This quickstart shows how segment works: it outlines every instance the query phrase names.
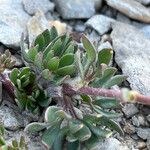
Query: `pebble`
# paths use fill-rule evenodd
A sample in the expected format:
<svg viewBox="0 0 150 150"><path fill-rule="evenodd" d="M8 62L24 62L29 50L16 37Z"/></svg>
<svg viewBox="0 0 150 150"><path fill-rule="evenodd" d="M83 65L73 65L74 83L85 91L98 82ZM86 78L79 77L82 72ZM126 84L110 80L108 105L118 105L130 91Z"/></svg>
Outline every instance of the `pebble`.
<svg viewBox="0 0 150 150"><path fill-rule="evenodd" d="M53 3L48 0L23 0L24 9L26 10L28 14L33 15L39 10L44 11L42 12L47 13L49 11L53 11L54 9L54 3Z"/></svg>
<svg viewBox="0 0 150 150"><path fill-rule="evenodd" d="M129 134L134 134L135 132L135 127L129 123L126 123L123 129L124 131L125 132Z"/></svg>
<svg viewBox="0 0 150 150"><path fill-rule="evenodd" d="M111 27L112 22L115 22L115 20L106 16L102 15L96 15L94 16L87 21L85 25L88 27L90 27L97 31L100 35L104 35L103 34L108 32L111 28L112 26Z"/></svg>
<svg viewBox="0 0 150 150"><path fill-rule="evenodd" d="M134 0L130 1L132 0L106 0L107 4L117 10L131 18L142 22L149 23L150 23L150 10L138 2Z"/></svg>
<svg viewBox="0 0 150 150"><path fill-rule="evenodd" d="M126 104L122 109L122 110L127 118L129 118L133 116L137 113L139 112L139 111L135 105L133 104Z"/></svg>
<svg viewBox="0 0 150 150"><path fill-rule="evenodd" d="M150 48L150 40L146 38L144 34L136 28L130 25L125 24L121 23L115 23L113 27L113 30L111 34L112 43L115 53L115 60L118 65L122 70L123 74L127 76L127 80L130 84L130 86L132 89L137 91L145 95L150 95L150 70L149 66L150 62L150 52L148 48L149 46Z"/></svg>
<svg viewBox="0 0 150 150"><path fill-rule="evenodd" d="M147 140L149 137L150 132L150 128L137 128L137 135L144 140Z"/></svg>
<svg viewBox="0 0 150 150"><path fill-rule="evenodd" d="M63 18L64 19L78 19L89 18L95 14L95 2L92 0L85 0L87 1L83 0L54 0L54 1L56 5L56 7L58 11Z"/></svg>

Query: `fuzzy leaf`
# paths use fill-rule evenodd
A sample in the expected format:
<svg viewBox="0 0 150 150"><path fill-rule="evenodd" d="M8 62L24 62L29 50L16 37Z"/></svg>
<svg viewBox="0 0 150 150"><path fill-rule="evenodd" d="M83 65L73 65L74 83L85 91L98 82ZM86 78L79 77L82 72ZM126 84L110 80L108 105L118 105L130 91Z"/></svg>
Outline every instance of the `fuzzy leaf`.
<svg viewBox="0 0 150 150"><path fill-rule="evenodd" d="M74 75L76 71L76 69L75 65L68 65L70 66L66 66L58 69L56 73L62 76L69 75Z"/></svg>
<svg viewBox="0 0 150 150"><path fill-rule="evenodd" d="M44 69L43 66L43 55L40 51L36 56L34 60L34 64L40 69Z"/></svg>
<svg viewBox="0 0 150 150"><path fill-rule="evenodd" d="M109 80L102 86L105 88L109 88L115 85L119 85L120 84L124 81L125 81L127 77L122 75L117 75L113 77Z"/></svg>
<svg viewBox="0 0 150 150"><path fill-rule="evenodd" d="M41 74L44 79L49 80L50 80L51 76L51 71L50 73L49 69L44 69Z"/></svg>
<svg viewBox="0 0 150 150"><path fill-rule="evenodd" d="M67 145L67 150L80 150L80 142L78 141L74 141L76 142L68 142Z"/></svg>
<svg viewBox="0 0 150 150"><path fill-rule="evenodd" d="M59 67L60 68L65 67L63 66L67 66L73 64L74 60L74 54L65 54L67 55L62 56L60 60Z"/></svg>
<svg viewBox="0 0 150 150"><path fill-rule="evenodd" d="M15 86L17 84L17 80L18 74L21 72L16 68L14 68L10 74L9 79L10 77L10 79L13 83Z"/></svg>
<svg viewBox="0 0 150 150"><path fill-rule="evenodd" d="M108 65L110 62L112 58L113 54L113 53L112 49L104 49L100 51L99 50L98 57L98 61L99 65L103 63Z"/></svg>
<svg viewBox="0 0 150 150"><path fill-rule="evenodd" d="M124 135L123 131L119 125L114 121L106 117L103 117L99 118L99 125L102 125L108 127L110 129L112 129L118 132L119 134Z"/></svg>
<svg viewBox="0 0 150 150"><path fill-rule="evenodd" d="M108 109L110 108L119 106L119 103L116 99L107 97L101 97L103 98L99 98L93 101L93 104L96 105L97 105L103 108Z"/></svg>
<svg viewBox="0 0 150 150"><path fill-rule="evenodd" d="M34 61L36 54L37 56L38 50L38 45L34 47L30 49L29 49L28 53L28 57L33 61Z"/></svg>
<svg viewBox="0 0 150 150"><path fill-rule="evenodd" d="M44 38L45 44L46 47L51 41L51 39L50 32L47 28L42 34Z"/></svg>
<svg viewBox="0 0 150 150"><path fill-rule="evenodd" d="M50 30L50 39L51 41L55 39L58 35L58 33L55 27L53 26Z"/></svg>
<svg viewBox="0 0 150 150"><path fill-rule="evenodd" d="M41 34L37 36L34 43L35 47L36 45L40 46L38 47L38 51L42 51L45 45L45 43L44 36Z"/></svg>
<svg viewBox="0 0 150 150"><path fill-rule="evenodd" d="M49 148L47 149L51 149L54 143L54 142L58 135L60 131L60 125L59 124L55 124L53 125L46 130L45 131L43 134L42 138L42 142Z"/></svg>
<svg viewBox="0 0 150 150"><path fill-rule="evenodd" d="M90 63L94 62L96 59L96 51L93 45L88 39L85 35L83 35L81 40L85 49L87 53L87 58Z"/></svg>
<svg viewBox="0 0 150 150"><path fill-rule="evenodd" d="M18 77L19 78L20 78L25 75L30 74L30 68L28 67L23 67Z"/></svg>
<svg viewBox="0 0 150 150"><path fill-rule="evenodd" d="M52 71L54 71L58 69L59 63L59 58L57 57L53 57L53 58L49 60L47 64L47 68Z"/></svg>
<svg viewBox="0 0 150 150"><path fill-rule="evenodd" d="M29 124L28 124L25 129L25 131L27 131L31 133L37 132L42 130L46 128L47 126L47 124L45 123L34 122Z"/></svg>

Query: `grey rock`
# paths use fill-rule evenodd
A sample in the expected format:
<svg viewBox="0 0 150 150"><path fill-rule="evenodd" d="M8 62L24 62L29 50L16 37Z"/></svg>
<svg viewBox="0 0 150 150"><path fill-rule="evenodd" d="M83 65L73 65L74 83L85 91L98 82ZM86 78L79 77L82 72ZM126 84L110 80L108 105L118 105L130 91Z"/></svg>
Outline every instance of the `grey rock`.
<svg viewBox="0 0 150 150"><path fill-rule="evenodd" d="M141 3L141 4L148 5L150 4L150 0L135 0L137 1Z"/></svg>
<svg viewBox="0 0 150 150"><path fill-rule="evenodd" d="M150 95L150 70L149 66L150 62L150 52L148 49L149 46L150 48L150 40L146 38L142 32L141 32L136 28L130 25L120 23L116 23L113 28L113 30L111 34L112 41L114 50L115 50L115 60L116 62L122 70L124 75L126 75L132 89L137 91L145 95Z"/></svg>
<svg viewBox="0 0 150 150"><path fill-rule="evenodd" d="M14 67L22 67L23 66L23 62L20 55L16 54L14 56L13 54L11 59L17 62L15 64Z"/></svg>
<svg viewBox="0 0 150 150"><path fill-rule="evenodd" d="M129 17L136 20L143 22L150 23L150 10L138 2L133 0L132 1L130 0L106 0L107 4L115 9L116 9L121 12L128 16Z"/></svg>
<svg viewBox="0 0 150 150"><path fill-rule="evenodd" d="M112 44L111 46L110 42L107 41L105 42L99 45L101 46L98 47L98 51L101 51L103 49L112 49Z"/></svg>
<svg viewBox="0 0 150 150"><path fill-rule="evenodd" d="M146 145L147 143L147 149L149 150L150 148L150 138L148 139Z"/></svg>
<svg viewBox="0 0 150 150"><path fill-rule="evenodd" d="M128 147L123 145L121 142L114 138L109 138L105 140L106 141L101 143L100 141L100 143L97 147L96 150L129 150L129 148Z"/></svg>
<svg viewBox="0 0 150 150"><path fill-rule="evenodd" d="M150 39L150 25L148 25L141 28L142 33L143 32L146 37Z"/></svg>
<svg viewBox="0 0 150 150"><path fill-rule="evenodd" d="M45 17L45 16L42 11L38 11L35 15L35 16L32 17L27 24L27 28L29 37L29 41L30 45L31 45L36 36L43 32L45 29L49 29L50 28L50 24L49 23Z"/></svg>
<svg viewBox="0 0 150 150"><path fill-rule="evenodd" d="M0 109L0 122L4 124L4 127L10 130L16 130L22 127L24 127L24 123L23 118L19 113L16 114L13 109L9 108L5 106L1 106Z"/></svg>
<svg viewBox="0 0 150 150"><path fill-rule="evenodd" d="M88 27L90 27L94 29L101 35L103 35L103 34L108 32L111 28L112 26L111 25L114 21L115 23L115 20L106 16L102 15L96 15L94 16L87 21L85 25Z"/></svg>
<svg viewBox="0 0 150 150"><path fill-rule="evenodd" d="M102 0L93 0L95 5L96 10L99 10L101 8L102 4Z"/></svg>
<svg viewBox="0 0 150 150"><path fill-rule="evenodd" d="M20 46L20 42L21 34L26 31L26 24L30 17L23 9L22 2L21 0L16 0L14 4L14 1L12 0L5 0L0 2L0 42L9 47L14 48L18 48Z"/></svg>
<svg viewBox="0 0 150 150"><path fill-rule="evenodd" d="M132 124L137 127L141 126L140 125L140 123L137 117L135 116L133 116L132 119Z"/></svg>
<svg viewBox="0 0 150 150"><path fill-rule="evenodd" d="M131 24L131 20L125 15L121 13L118 12L117 17L117 21L119 21L127 24Z"/></svg>
<svg viewBox="0 0 150 150"><path fill-rule="evenodd" d="M136 21L132 21L131 25L132 25L139 29L140 29L144 27L148 25L145 23L140 22Z"/></svg>
<svg viewBox="0 0 150 150"><path fill-rule="evenodd" d="M133 116L134 115L139 112L139 111L135 105L133 104L126 104L122 109L122 110L127 118L129 118Z"/></svg>
<svg viewBox="0 0 150 150"><path fill-rule="evenodd" d="M148 122L150 122L150 115L149 115L145 118L147 118Z"/></svg>
<svg viewBox="0 0 150 150"><path fill-rule="evenodd" d="M47 13L49 11L53 11L54 7L54 4L48 0L31 0L33 1L29 0L23 0L24 9L26 10L28 14L33 15L34 14L39 10L44 11L42 12Z"/></svg>
<svg viewBox="0 0 150 150"><path fill-rule="evenodd" d="M75 28L75 31L80 32L84 32L86 27L85 26L83 22L79 22L81 23L75 24L74 30Z"/></svg>
<svg viewBox="0 0 150 150"><path fill-rule="evenodd" d="M144 140L148 139L149 137L150 132L150 128L137 128L137 135Z"/></svg>
<svg viewBox="0 0 150 150"><path fill-rule="evenodd" d="M83 0L54 0L54 1L56 5L56 7L61 16L65 19L74 19L89 18L95 14L95 10L94 6L95 4L93 0L85 0L87 1Z"/></svg>
<svg viewBox="0 0 150 150"><path fill-rule="evenodd" d="M0 80L0 104L2 101L2 82Z"/></svg>

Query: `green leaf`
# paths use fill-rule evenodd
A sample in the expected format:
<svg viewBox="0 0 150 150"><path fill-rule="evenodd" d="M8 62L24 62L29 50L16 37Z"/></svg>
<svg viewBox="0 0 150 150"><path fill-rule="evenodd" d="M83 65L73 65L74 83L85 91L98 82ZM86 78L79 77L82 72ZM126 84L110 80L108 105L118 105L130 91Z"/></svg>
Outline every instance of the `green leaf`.
<svg viewBox="0 0 150 150"><path fill-rule="evenodd" d="M113 52L112 49L101 49L103 50L99 51L98 56L98 61L99 65L103 63L108 65L110 62L113 56Z"/></svg>
<svg viewBox="0 0 150 150"><path fill-rule="evenodd" d="M110 118L120 117L121 115L122 114L111 112L105 111L100 108L99 106L95 105L93 105L93 109L95 112L104 116Z"/></svg>
<svg viewBox="0 0 150 150"><path fill-rule="evenodd" d="M92 134L91 138L86 141L85 142L85 147L89 150L95 150L100 143L100 138L97 137L93 135Z"/></svg>
<svg viewBox="0 0 150 150"><path fill-rule="evenodd" d="M74 134L75 137L80 141L84 141L90 138L91 136L91 132L88 127L84 125L81 129Z"/></svg>
<svg viewBox="0 0 150 150"><path fill-rule="evenodd" d="M103 88L109 88L115 85L119 85L120 84L124 81L125 81L127 77L122 75L117 75L113 77L109 80L103 85Z"/></svg>
<svg viewBox="0 0 150 150"><path fill-rule="evenodd" d="M34 60L34 64L40 69L44 69L43 62L43 56L42 52L39 52L36 56Z"/></svg>
<svg viewBox="0 0 150 150"><path fill-rule="evenodd" d="M101 78L96 79L92 84L93 87L97 87L98 88L99 87L103 87L104 84L107 83L108 80L114 75L117 70L116 68L112 67L108 68L106 68Z"/></svg>
<svg viewBox="0 0 150 150"><path fill-rule="evenodd" d="M18 77L18 78L22 78L21 77L28 74L29 76L30 72L30 68L28 67L23 67Z"/></svg>
<svg viewBox="0 0 150 150"><path fill-rule="evenodd" d="M115 99L113 98L106 97L103 97L99 98L93 101L93 104L96 105L97 105L103 108L108 109L110 108L119 106L120 103Z"/></svg>
<svg viewBox="0 0 150 150"><path fill-rule="evenodd" d="M61 53L61 49L62 43L60 37L54 44L51 48L53 51L54 49L54 55L57 56Z"/></svg>
<svg viewBox="0 0 150 150"><path fill-rule="evenodd" d="M92 102L92 98L88 95L80 95L83 101L87 103L91 103Z"/></svg>
<svg viewBox="0 0 150 150"><path fill-rule="evenodd" d="M10 79L13 83L15 86L17 84L17 80L18 74L21 72L16 68L14 68L10 74L9 79L10 77Z"/></svg>
<svg viewBox="0 0 150 150"><path fill-rule="evenodd" d="M47 28L42 34L44 38L45 44L46 47L51 41L51 39L50 32Z"/></svg>
<svg viewBox="0 0 150 150"><path fill-rule="evenodd" d="M49 125L45 123L34 122L29 124L28 124L25 129L25 131L27 131L31 133L38 132L44 129Z"/></svg>
<svg viewBox="0 0 150 150"><path fill-rule="evenodd" d="M43 134L42 139L43 144L44 144L49 148L47 149L51 149L54 143L54 142L58 135L60 131L60 124L55 124L53 125L46 130Z"/></svg>
<svg viewBox="0 0 150 150"><path fill-rule="evenodd" d="M58 119L58 117L55 113L60 110L60 108L56 106L51 106L47 108L45 114L45 121L51 123L56 121L60 119L59 117Z"/></svg>
<svg viewBox="0 0 150 150"><path fill-rule="evenodd" d="M19 146L17 141L15 140L12 141L12 146L16 148Z"/></svg>
<svg viewBox="0 0 150 150"><path fill-rule="evenodd" d="M36 56L38 52L38 48L39 46L38 45L28 50L28 56L33 62L35 58L35 56Z"/></svg>
<svg viewBox="0 0 150 150"><path fill-rule="evenodd" d="M96 51L93 45L84 34L81 39L82 42L85 49L87 53L87 58L90 63L94 62L96 59Z"/></svg>
<svg viewBox="0 0 150 150"><path fill-rule="evenodd" d="M56 138L54 143L53 146L53 150L62 150L63 145L64 143L65 137L69 129L67 127L63 127L60 131L58 135L57 134L57 138Z"/></svg>
<svg viewBox="0 0 150 150"><path fill-rule="evenodd" d="M49 80L50 80L51 76L51 71L50 73L49 69L44 69L41 74L44 79Z"/></svg>
<svg viewBox="0 0 150 150"><path fill-rule="evenodd" d="M111 136L112 134L112 132L104 129L101 129L101 127L97 127L93 125L89 124L86 125L90 128L91 131L96 137L101 138L107 138Z"/></svg>
<svg viewBox="0 0 150 150"><path fill-rule="evenodd" d="M120 124L118 124L114 121L106 117L100 117L99 120L99 125L102 125L108 127L110 129L112 129L118 132L119 134L124 135L122 128L118 125Z"/></svg>
<svg viewBox="0 0 150 150"><path fill-rule="evenodd" d="M70 120L69 123L69 129L72 134L76 133L77 132L83 128L84 126L84 125L81 121L77 120Z"/></svg>
<svg viewBox="0 0 150 150"><path fill-rule="evenodd" d="M74 44L70 44L66 50L65 50L64 54L72 53L73 55L75 48Z"/></svg>
<svg viewBox="0 0 150 150"><path fill-rule="evenodd" d="M59 58L57 57L53 57L53 58L49 60L47 64L47 68L51 71L56 71L58 69L59 63Z"/></svg>
<svg viewBox="0 0 150 150"><path fill-rule="evenodd" d="M65 67L63 66L67 66L73 64L74 60L74 54L65 54L67 55L63 55L60 60L59 67L60 68Z"/></svg>
<svg viewBox="0 0 150 150"><path fill-rule="evenodd" d="M56 73L62 76L69 75L74 75L76 71L76 69L75 65L68 65L70 66L66 66L58 69Z"/></svg>
<svg viewBox="0 0 150 150"><path fill-rule="evenodd" d="M21 82L18 78L16 81L17 81L17 86L19 90L22 90Z"/></svg>
<svg viewBox="0 0 150 150"><path fill-rule="evenodd" d="M45 58L46 62L46 63L51 59L54 57L54 51L52 50L48 52Z"/></svg>
<svg viewBox="0 0 150 150"><path fill-rule="evenodd" d="M50 39L51 41L55 39L58 35L58 33L55 27L53 26L50 30Z"/></svg>
<svg viewBox="0 0 150 150"><path fill-rule="evenodd" d="M42 51L44 49L45 43L44 36L41 34L37 36L34 43L34 46L38 45L39 47L38 46L38 51Z"/></svg>
<svg viewBox="0 0 150 150"><path fill-rule="evenodd" d="M80 150L81 149L80 146L80 142L78 141L74 141L76 142L68 142L67 145L67 150Z"/></svg>

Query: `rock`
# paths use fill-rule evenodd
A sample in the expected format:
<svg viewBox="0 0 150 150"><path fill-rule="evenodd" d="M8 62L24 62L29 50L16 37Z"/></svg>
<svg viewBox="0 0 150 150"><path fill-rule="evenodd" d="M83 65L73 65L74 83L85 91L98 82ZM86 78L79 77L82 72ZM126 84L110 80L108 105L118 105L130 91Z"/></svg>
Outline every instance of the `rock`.
<svg viewBox="0 0 150 150"><path fill-rule="evenodd" d="M106 16L102 15L96 15L94 16L87 21L85 25L88 27L90 27L94 29L101 35L103 35L103 34L108 32L111 28L112 21L113 22L115 22L115 20Z"/></svg>
<svg viewBox="0 0 150 150"><path fill-rule="evenodd" d="M146 145L147 143L147 149L149 150L150 148L150 138L148 139Z"/></svg>
<svg viewBox="0 0 150 150"><path fill-rule="evenodd" d="M102 0L93 0L95 5L95 8L97 11L101 8L102 4Z"/></svg>
<svg viewBox="0 0 150 150"><path fill-rule="evenodd" d="M118 12L117 17L117 21L119 21L127 24L131 24L131 20L125 15L121 13Z"/></svg>
<svg viewBox="0 0 150 150"><path fill-rule="evenodd" d="M110 43L110 42L107 41L105 42L99 45L101 46L98 47L98 51L101 51L103 49L113 49Z"/></svg>
<svg viewBox="0 0 150 150"><path fill-rule="evenodd" d="M3 123L5 128L10 130L14 130L13 131L18 129L22 127L24 127L24 121L22 117L19 113L16 114L13 109L9 108L5 106L1 106L0 109L0 122Z"/></svg>
<svg viewBox="0 0 150 150"><path fill-rule="evenodd" d="M150 115L149 116L148 114L147 119L150 124Z"/></svg>
<svg viewBox="0 0 150 150"><path fill-rule="evenodd" d="M0 104L2 101L2 82L0 80Z"/></svg>
<svg viewBox="0 0 150 150"><path fill-rule="evenodd" d="M39 0L31 0L33 1L29 0L23 0L24 9L26 10L28 14L33 15L34 14L39 10L44 11L42 12L47 13L49 11L53 11L54 7L54 4L48 0L41 0L43 1Z"/></svg>
<svg viewBox="0 0 150 150"><path fill-rule="evenodd" d="M86 27L85 27L84 23L80 21L79 23L76 23L74 27L75 31L80 32L84 32Z"/></svg>
<svg viewBox="0 0 150 150"><path fill-rule="evenodd" d="M139 141L137 144L137 148L141 150L142 149L146 148L146 143L142 141Z"/></svg>
<svg viewBox="0 0 150 150"><path fill-rule="evenodd" d="M127 118L129 118L133 116L134 115L139 112L139 111L135 105L133 104L126 104L122 109L122 110Z"/></svg>
<svg viewBox="0 0 150 150"><path fill-rule="evenodd" d="M130 25L118 23L116 23L113 28L113 33L112 31L111 35L113 46L115 53L115 60L116 62L122 70L124 75L126 75L128 77L127 79L132 89L137 91L145 95L150 95L150 70L149 66L150 62L150 51L146 48L150 47L150 43L149 39L146 38L142 32L141 32L136 28Z"/></svg>
<svg viewBox="0 0 150 150"><path fill-rule="evenodd" d="M12 48L16 48L20 47L20 43L21 35L24 31L25 34L26 28L26 24L30 17L23 9L22 2L21 0L16 0L15 2L12 0L4 0L0 1L0 42L7 46Z"/></svg>
<svg viewBox="0 0 150 150"><path fill-rule="evenodd" d="M149 137L150 132L150 128L137 128L137 135L144 140L148 139Z"/></svg>
<svg viewBox="0 0 150 150"><path fill-rule="evenodd" d="M150 25L148 25L141 28L142 33L143 32L146 37L150 39Z"/></svg>
<svg viewBox="0 0 150 150"><path fill-rule="evenodd" d="M92 0L86 0L88 1L82 0L60 0L62 1L58 0L54 0L54 1L56 5L56 7L61 16L65 19L74 19L89 18L95 14L95 7L94 9L95 2Z"/></svg>
<svg viewBox="0 0 150 150"><path fill-rule="evenodd" d="M65 23L63 23L57 20L53 21L50 21L50 25L52 26L56 26L54 27L56 28L59 35L66 33L67 29L67 24Z"/></svg>
<svg viewBox="0 0 150 150"><path fill-rule="evenodd" d="M135 132L135 127L129 123L126 123L123 129L124 131L125 132L129 134L134 134Z"/></svg>
<svg viewBox="0 0 150 150"><path fill-rule="evenodd" d="M15 64L14 67L22 67L23 66L23 62L20 55L16 54L14 56L13 54L11 59L17 62Z"/></svg>
<svg viewBox="0 0 150 150"><path fill-rule="evenodd" d="M29 41L30 45L31 45L36 36L43 32L45 29L49 29L51 27L49 23L45 17L43 13L44 12L39 11L35 14L36 15L32 17L27 24L28 33L29 37Z"/></svg>
<svg viewBox="0 0 150 150"><path fill-rule="evenodd" d="M150 0L135 0L137 1L141 3L141 4L148 5L150 4Z"/></svg>
<svg viewBox="0 0 150 150"><path fill-rule="evenodd" d="M106 0L107 4L115 9L116 9L121 12L128 16L129 17L136 20L147 23L150 23L150 10L148 9L138 2L133 0L132 1L130 0Z"/></svg>
<svg viewBox="0 0 150 150"><path fill-rule="evenodd" d="M140 125L140 123L137 117L135 116L133 116L132 119L132 124L137 127L141 126Z"/></svg>
<svg viewBox="0 0 150 150"><path fill-rule="evenodd" d="M129 148L128 147L123 145L121 142L116 139L112 137L113 138L109 138L104 141L106 142L99 142L101 143L97 146L96 150L129 150Z"/></svg>

